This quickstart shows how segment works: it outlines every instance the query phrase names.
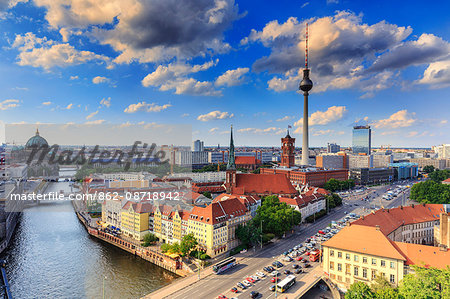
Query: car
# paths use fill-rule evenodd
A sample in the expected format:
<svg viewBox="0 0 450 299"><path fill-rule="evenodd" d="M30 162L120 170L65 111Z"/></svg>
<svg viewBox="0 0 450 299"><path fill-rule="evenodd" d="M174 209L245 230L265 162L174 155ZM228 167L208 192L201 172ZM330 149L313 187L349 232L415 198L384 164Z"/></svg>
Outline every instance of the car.
<svg viewBox="0 0 450 299"><path fill-rule="evenodd" d="M300 261L303 263L307 263L307 261L308 260L304 259Z"/></svg>
<svg viewBox="0 0 450 299"><path fill-rule="evenodd" d="M277 277L273 277L271 280L272 283L278 282L280 279Z"/></svg>
<svg viewBox="0 0 450 299"><path fill-rule="evenodd" d="M266 272L270 272L269 269L269 267L267 266L262 269Z"/></svg>
<svg viewBox="0 0 450 299"><path fill-rule="evenodd" d="M303 257L300 256L295 259L298 261L304 260L303 259Z"/></svg>
<svg viewBox="0 0 450 299"><path fill-rule="evenodd" d="M255 280L251 277L247 277L246 279L248 282L255 283Z"/></svg>
<svg viewBox="0 0 450 299"><path fill-rule="evenodd" d="M250 298L257 298L259 295L259 293L255 291L252 291L250 294Z"/></svg>
<svg viewBox="0 0 450 299"><path fill-rule="evenodd" d="M269 288L270 291L274 292L275 290L275 285L271 285Z"/></svg>
<svg viewBox="0 0 450 299"><path fill-rule="evenodd" d="M287 251L282 254L286 256L289 254L289 253Z"/></svg>
<svg viewBox="0 0 450 299"><path fill-rule="evenodd" d="M248 280L243 280L245 281L242 281L242 284L247 287L250 287L251 286L250 282L246 281Z"/></svg>
<svg viewBox="0 0 450 299"><path fill-rule="evenodd" d="M286 269L284 272L284 274L288 275L291 274L291 271Z"/></svg>
<svg viewBox="0 0 450 299"><path fill-rule="evenodd" d="M297 269L299 266L300 265L294 264L291 266L295 269Z"/></svg>
<svg viewBox="0 0 450 299"><path fill-rule="evenodd" d="M310 267L312 266L308 263L305 263L304 266L306 268Z"/></svg>
<svg viewBox="0 0 450 299"><path fill-rule="evenodd" d="M259 281L261 279L256 275L252 275L251 278L256 281Z"/></svg>
<svg viewBox="0 0 450 299"><path fill-rule="evenodd" d="M238 292L238 289L236 287L232 287L234 288L231 288L231 292L236 293Z"/></svg>
<svg viewBox="0 0 450 299"><path fill-rule="evenodd" d="M304 254L307 256L311 255L310 254L310 252L308 251Z"/></svg>
<svg viewBox="0 0 450 299"><path fill-rule="evenodd" d="M242 289L246 289L246 287L243 283L239 282L237 283L237 287L238 287Z"/></svg>
<svg viewBox="0 0 450 299"><path fill-rule="evenodd" d="M264 278L266 275L265 274L261 272L257 272L256 275L261 278Z"/></svg>
<svg viewBox="0 0 450 299"><path fill-rule="evenodd" d="M227 297L223 295L220 295L216 298L221 299L227 299Z"/></svg>
<svg viewBox="0 0 450 299"><path fill-rule="evenodd" d="M278 276L281 274L277 271L273 271L271 274L271 276L275 276L273 277Z"/></svg>
<svg viewBox="0 0 450 299"><path fill-rule="evenodd" d="M286 262L291 262L292 260L292 258L288 256L287 256L282 260Z"/></svg>
<svg viewBox="0 0 450 299"><path fill-rule="evenodd" d="M299 274L303 272L304 271L300 268L296 269L294 272L295 274Z"/></svg>

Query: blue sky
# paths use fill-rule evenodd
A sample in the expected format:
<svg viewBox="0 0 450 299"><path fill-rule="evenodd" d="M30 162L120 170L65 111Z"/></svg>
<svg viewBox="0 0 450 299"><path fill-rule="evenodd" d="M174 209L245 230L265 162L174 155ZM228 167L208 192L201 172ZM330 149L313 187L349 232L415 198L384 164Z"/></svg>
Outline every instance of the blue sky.
<svg viewBox="0 0 450 299"><path fill-rule="evenodd" d="M426 147L449 142L450 80L450 5L448 1L436 1L424 8L424 1L307 1L159 0L38 0L32 1L0 0L0 119L7 123L96 123L110 124L167 123L192 125L193 139L203 139L207 145L227 144L230 124L235 128L235 140L238 145L278 146L288 125L292 125L297 143L300 147L303 96L297 92L304 61L305 24L309 22L309 64L314 85L310 99L310 145L324 147L328 141L350 146L352 124L371 124L374 146L385 145L412 147Z"/></svg>

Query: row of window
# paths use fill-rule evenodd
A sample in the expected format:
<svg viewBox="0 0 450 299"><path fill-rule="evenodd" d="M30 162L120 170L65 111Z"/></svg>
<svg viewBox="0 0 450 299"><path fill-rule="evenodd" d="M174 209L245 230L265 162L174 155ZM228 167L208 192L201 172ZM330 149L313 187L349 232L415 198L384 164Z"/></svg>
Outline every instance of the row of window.
<svg viewBox="0 0 450 299"><path fill-rule="evenodd" d="M360 260L360 256L356 254L353 254L353 261L355 262L359 262ZM368 264L369 258L364 256L362 258L362 263L367 264ZM351 260L351 254L349 253L345 253L345 259L349 261ZM386 267L386 261L382 259L380 259L380 266L385 267ZM377 259L375 258L371 258L371 264L373 265L377 265ZM337 257L339 258L343 258L343 252L339 251L337 253ZM391 269L395 269L395 262L391 261L389 266L390 266ZM333 257L334 255L334 250L330 250L330 256Z"/></svg>
<svg viewBox="0 0 450 299"><path fill-rule="evenodd" d="M343 277L340 275L330 274L330 278L333 279L337 279L339 281L343 281ZM395 276L394 274L390 274L389 281L390 283L395 284ZM345 282L350 284L350 282L351 282L349 277L345 277ZM381 273L384 278L386 277L385 273Z"/></svg>

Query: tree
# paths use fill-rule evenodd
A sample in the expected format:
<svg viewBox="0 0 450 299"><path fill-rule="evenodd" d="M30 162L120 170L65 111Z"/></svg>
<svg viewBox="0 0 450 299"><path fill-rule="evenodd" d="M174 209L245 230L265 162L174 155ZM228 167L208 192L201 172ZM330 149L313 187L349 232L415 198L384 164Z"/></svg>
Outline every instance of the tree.
<svg viewBox="0 0 450 299"><path fill-rule="evenodd" d="M412 266L414 273L410 273L405 275L399 286L399 295L405 298L450 298L450 267L444 270L433 268L428 268Z"/></svg>
<svg viewBox="0 0 450 299"><path fill-rule="evenodd" d="M427 180L427 181L415 184L412 186L410 196L411 199L420 203L446 204L450 204L450 185L446 184L438 183L431 180Z"/></svg>
<svg viewBox="0 0 450 299"><path fill-rule="evenodd" d="M429 173L433 172L435 169L433 165L426 165L428 166L424 166L423 169L424 172Z"/></svg>
<svg viewBox="0 0 450 299"><path fill-rule="evenodd" d="M164 253L168 252L171 248L171 245L167 243L163 243L161 246L161 251Z"/></svg>
<svg viewBox="0 0 450 299"><path fill-rule="evenodd" d="M212 197L211 192L207 191L206 191L202 193L204 194L203 195L208 198L211 199L212 199Z"/></svg>
<svg viewBox="0 0 450 299"><path fill-rule="evenodd" d="M198 244L198 243L193 233L188 233L190 234L184 235L180 245L180 251L184 257L185 256L188 255L192 249L193 250Z"/></svg>
<svg viewBox="0 0 450 299"><path fill-rule="evenodd" d="M375 293L381 290L387 289L391 289L392 288L390 284L387 280L387 279L380 275L377 275L373 282L371 286L371 290Z"/></svg>
<svg viewBox="0 0 450 299"><path fill-rule="evenodd" d="M346 180L342 181L332 178L324 184L324 188L329 191L332 192L334 192L340 190L346 190L354 187L355 185L354 181L350 179L351 180Z"/></svg>
<svg viewBox="0 0 450 299"><path fill-rule="evenodd" d="M147 247L157 242L158 240L158 239L154 234L150 233L149 233L145 235L144 236L142 246Z"/></svg>
<svg viewBox="0 0 450 299"><path fill-rule="evenodd" d="M362 282L359 281L352 284L345 295L345 299L360 299L375 298L375 296L368 285Z"/></svg>
<svg viewBox="0 0 450 299"><path fill-rule="evenodd" d="M375 294L375 298L380 299L396 299L400 298L400 297L397 290L390 287L390 288L381 289L376 292Z"/></svg>
<svg viewBox="0 0 450 299"><path fill-rule="evenodd" d="M435 182L439 183L446 179L450 177L450 170L435 170L429 174L429 178Z"/></svg>

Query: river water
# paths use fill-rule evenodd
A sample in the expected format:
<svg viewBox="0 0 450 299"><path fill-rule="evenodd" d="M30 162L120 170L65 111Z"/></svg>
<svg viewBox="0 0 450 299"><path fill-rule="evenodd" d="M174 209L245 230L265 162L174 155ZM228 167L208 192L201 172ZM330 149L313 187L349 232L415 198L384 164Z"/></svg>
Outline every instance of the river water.
<svg viewBox="0 0 450 299"><path fill-rule="evenodd" d="M168 284L176 278L174 274L88 235L85 229L78 220L69 201L64 202L43 203L25 210L9 247L2 255L8 262L6 271L14 298L103 298L104 291L104 298L138 298L149 293L162 286ZM50 184L48 191L70 190L68 181Z"/></svg>

